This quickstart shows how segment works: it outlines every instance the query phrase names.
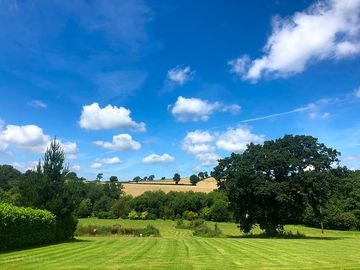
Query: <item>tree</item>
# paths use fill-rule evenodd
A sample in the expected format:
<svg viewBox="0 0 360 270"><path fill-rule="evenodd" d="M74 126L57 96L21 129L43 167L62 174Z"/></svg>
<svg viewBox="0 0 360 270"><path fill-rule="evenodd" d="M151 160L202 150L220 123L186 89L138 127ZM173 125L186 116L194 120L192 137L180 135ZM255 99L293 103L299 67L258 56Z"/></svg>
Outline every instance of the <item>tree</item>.
<svg viewBox="0 0 360 270"><path fill-rule="evenodd" d="M36 182L42 184L39 187L39 195L36 207L47 209L56 215L57 221L57 239L62 240L72 238L76 227L77 221L72 215L76 206L67 195L65 191L65 178L69 171L68 167L65 163L65 159L64 150L55 137L51 142L44 155L43 164L39 162L36 173L38 177L44 179Z"/></svg>
<svg viewBox="0 0 360 270"><path fill-rule="evenodd" d="M208 172L206 170L204 173L204 177L205 179L209 177Z"/></svg>
<svg viewBox="0 0 360 270"><path fill-rule="evenodd" d="M179 173L175 173L173 179L174 180L176 185L178 185L178 184L181 179L180 174Z"/></svg>
<svg viewBox="0 0 360 270"><path fill-rule="evenodd" d="M167 178L163 176L162 178L161 176L161 180L165 180Z"/></svg>
<svg viewBox="0 0 360 270"><path fill-rule="evenodd" d="M199 177L194 174L190 176L190 182L192 185L196 185L199 181Z"/></svg>
<svg viewBox="0 0 360 270"><path fill-rule="evenodd" d="M109 178L110 182L115 183L113 182L118 182L118 177L116 176L112 176Z"/></svg>
<svg viewBox="0 0 360 270"><path fill-rule="evenodd" d="M11 188L15 181L19 181L21 176L21 173L11 165L5 165L7 164L3 165L0 165L0 188L2 188L4 190L8 190Z"/></svg>
<svg viewBox="0 0 360 270"><path fill-rule="evenodd" d="M98 173L96 177L97 182L98 181L101 181L103 178L103 173Z"/></svg>
<svg viewBox="0 0 360 270"><path fill-rule="evenodd" d="M90 216L92 209L92 204L90 199L88 198L86 198L81 201L76 212L78 217L86 217Z"/></svg>
<svg viewBox="0 0 360 270"><path fill-rule="evenodd" d="M338 162L339 152L320 143L317 139L310 136L300 136L286 135L282 138L272 141L265 141L263 145L250 144L243 154L233 154L229 157L219 161L212 174L218 182L218 186L226 192L236 220L240 225L240 229L246 233L250 232L253 226L257 224L268 234L273 235L278 233L289 220L294 220L303 215L308 202L318 212L325 204L330 183L334 180L331 170L333 165Z"/></svg>
<svg viewBox="0 0 360 270"><path fill-rule="evenodd" d="M133 181L137 183L142 180L140 176L137 176L133 178Z"/></svg>
<svg viewBox="0 0 360 270"><path fill-rule="evenodd" d="M198 178L202 180L203 178L204 180L204 176L205 177L203 172L199 172L198 174Z"/></svg>
<svg viewBox="0 0 360 270"><path fill-rule="evenodd" d="M151 175L148 177L148 181L152 181L156 178L155 177L154 175Z"/></svg>

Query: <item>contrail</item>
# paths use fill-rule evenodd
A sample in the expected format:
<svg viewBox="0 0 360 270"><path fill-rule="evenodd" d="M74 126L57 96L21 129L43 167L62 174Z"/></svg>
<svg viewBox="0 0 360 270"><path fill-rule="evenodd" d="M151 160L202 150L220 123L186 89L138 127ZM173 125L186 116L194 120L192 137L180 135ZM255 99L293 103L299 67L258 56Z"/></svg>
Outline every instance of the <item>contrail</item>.
<svg viewBox="0 0 360 270"><path fill-rule="evenodd" d="M297 108L293 110L285 112L280 113L272 114L265 116L254 118L252 118L240 121L240 123L244 123L257 121L267 119L281 116L291 114L300 112L305 111L310 109L310 106L305 106L307 107L303 107Z"/></svg>

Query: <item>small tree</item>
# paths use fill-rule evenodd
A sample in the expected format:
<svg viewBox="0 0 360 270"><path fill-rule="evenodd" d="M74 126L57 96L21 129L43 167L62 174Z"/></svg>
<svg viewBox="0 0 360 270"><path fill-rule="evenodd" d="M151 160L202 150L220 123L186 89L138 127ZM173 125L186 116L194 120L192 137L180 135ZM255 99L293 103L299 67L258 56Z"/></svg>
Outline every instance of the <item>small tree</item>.
<svg viewBox="0 0 360 270"><path fill-rule="evenodd" d="M190 176L190 182L192 185L196 185L199 181L199 177L194 174Z"/></svg>
<svg viewBox="0 0 360 270"><path fill-rule="evenodd" d="M148 177L148 181L152 181L156 178L155 177L154 175L151 175Z"/></svg>
<svg viewBox="0 0 360 270"><path fill-rule="evenodd" d="M208 178L209 176L207 171L205 171L204 174L204 178Z"/></svg>
<svg viewBox="0 0 360 270"><path fill-rule="evenodd" d="M86 198L81 201L76 212L77 216L80 217L86 217L90 216L92 209L92 204L90 199L88 198Z"/></svg>
<svg viewBox="0 0 360 270"><path fill-rule="evenodd" d="M133 181L137 183L142 180L140 176L137 176L133 178Z"/></svg>
<svg viewBox="0 0 360 270"><path fill-rule="evenodd" d="M165 180L167 178L165 177L161 177L161 180Z"/></svg>
<svg viewBox="0 0 360 270"><path fill-rule="evenodd" d="M132 220L138 219L139 217L136 211L134 210L133 210L128 214L128 218Z"/></svg>
<svg viewBox="0 0 360 270"><path fill-rule="evenodd" d="M97 182L98 181L101 181L103 178L103 173L98 173L96 177Z"/></svg>
<svg viewBox="0 0 360 270"><path fill-rule="evenodd" d="M178 184L181 179L181 178L179 173L175 173L173 179L174 180L176 185Z"/></svg>
<svg viewBox="0 0 360 270"><path fill-rule="evenodd" d="M113 182L118 182L118 177L116 176L112 176L109 178L110 182L115 183Z"/></svg>
<svg viewBox="0 0 360 270"><path fill-rule="evenodd" d="M198 175L199 179L202 179L200 180L204 179L204 173L203 172L199 172Z"/></svg>

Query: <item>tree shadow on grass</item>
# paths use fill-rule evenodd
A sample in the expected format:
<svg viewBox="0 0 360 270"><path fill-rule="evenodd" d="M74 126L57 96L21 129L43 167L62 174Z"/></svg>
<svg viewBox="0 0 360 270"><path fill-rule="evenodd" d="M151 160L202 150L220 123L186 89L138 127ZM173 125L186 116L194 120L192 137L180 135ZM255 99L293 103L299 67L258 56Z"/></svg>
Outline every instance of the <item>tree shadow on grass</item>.
<svg viewBox="0 0 360 270"><path fill-rule="evenodd" d="M91 242L95 240L82 239L78 239L74 238L74 239L64 241L60 241L48 243L44 244L34 245L23 247L13 248L5 250L0 250L0 254L5 254L20 251L32 249L39 248L43 247L52 246L65 243L74 243L87 242Z"/></svg>

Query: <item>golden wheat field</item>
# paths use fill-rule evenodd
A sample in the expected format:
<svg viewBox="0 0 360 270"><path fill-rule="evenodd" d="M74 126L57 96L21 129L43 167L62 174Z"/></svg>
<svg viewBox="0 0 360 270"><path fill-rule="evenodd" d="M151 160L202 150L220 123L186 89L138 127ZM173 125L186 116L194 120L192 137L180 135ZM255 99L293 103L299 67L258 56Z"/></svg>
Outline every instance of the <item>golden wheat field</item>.
<svg viewBox="0 0 360 270"><path fill-rule="evenodd" d="M152 191L161 190L165 192L176 191L188 191L203 192L207 193L212 191L217 188L216 184L216 180L211 177L201 181L195 186L191 185L188 178L182 178L177 186L172 179L160 180L149 182L142 181L137 183L123 183L124 188L124 192L129 195L136 196L140 195L147 191Z"/></svg>

